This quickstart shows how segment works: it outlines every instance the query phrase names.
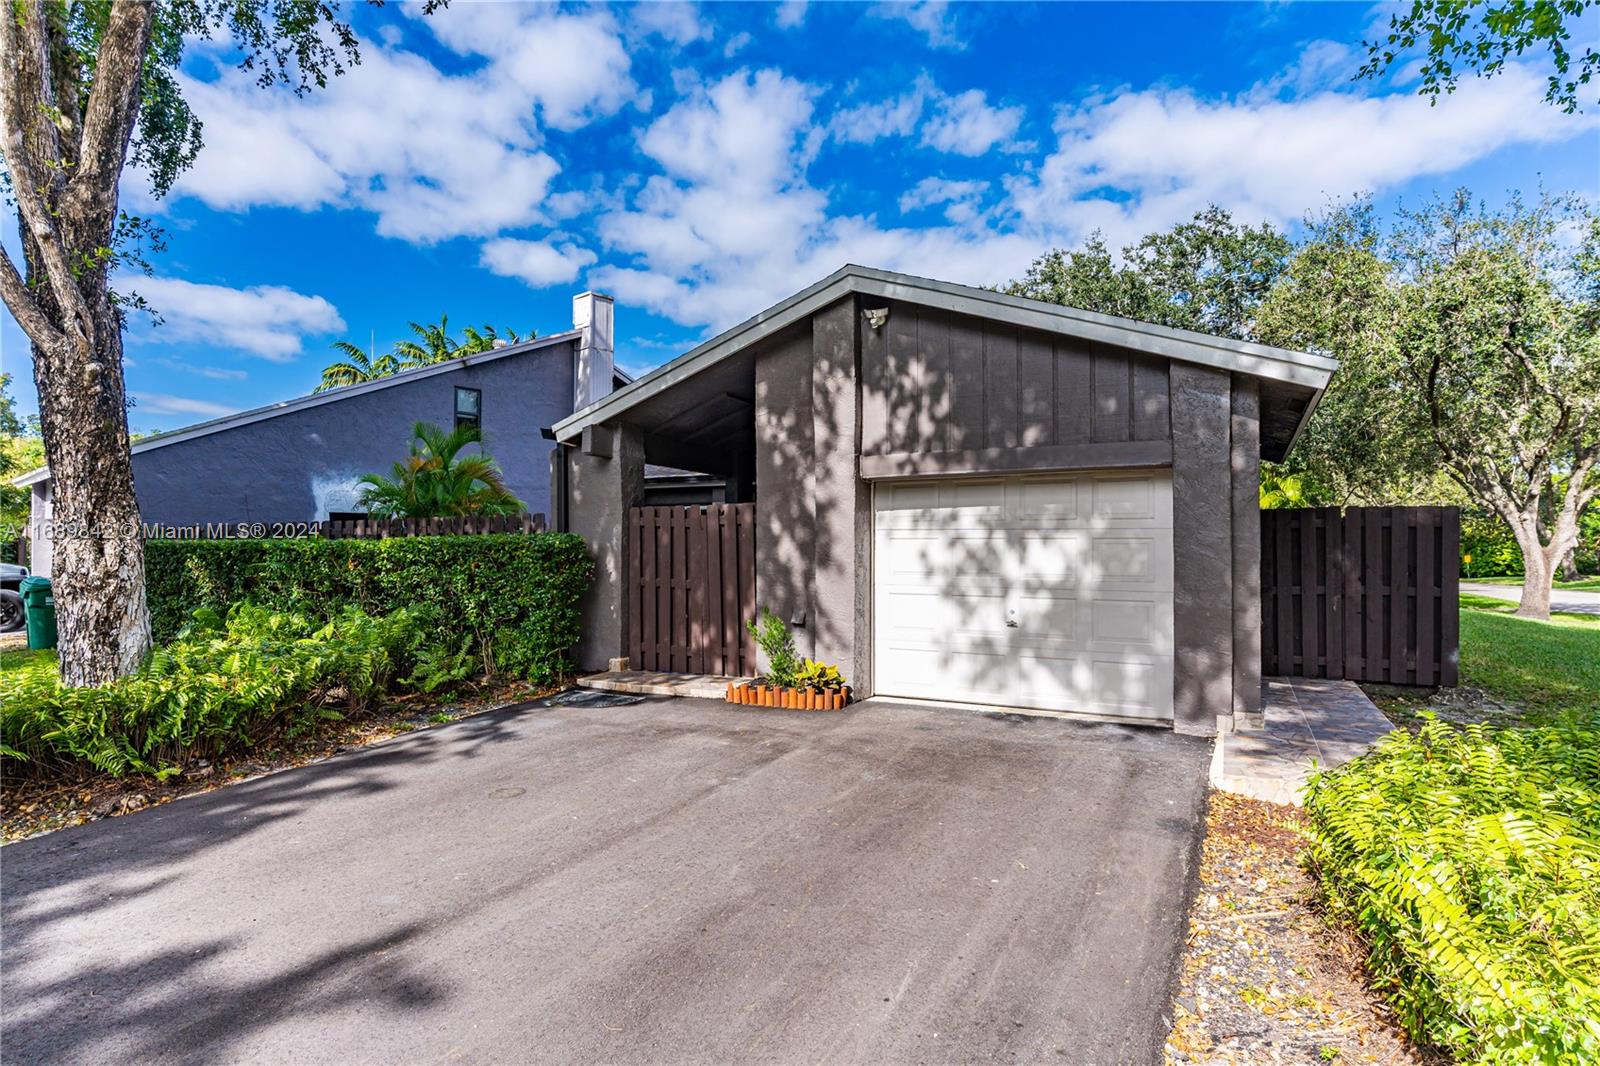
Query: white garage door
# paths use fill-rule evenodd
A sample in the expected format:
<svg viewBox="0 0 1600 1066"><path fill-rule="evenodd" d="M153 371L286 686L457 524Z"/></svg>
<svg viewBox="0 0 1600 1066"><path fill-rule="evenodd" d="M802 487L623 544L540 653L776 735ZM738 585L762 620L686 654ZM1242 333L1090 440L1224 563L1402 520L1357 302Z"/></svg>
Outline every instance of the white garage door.
<svg viewBox="0 0 1600 1066"><path fill-rule="evenodd" d="M875 690L878 694L1141 718L1172 719L1173 548L1170 472L1121 473L881 483L875 488L874 626Z"/></svg>

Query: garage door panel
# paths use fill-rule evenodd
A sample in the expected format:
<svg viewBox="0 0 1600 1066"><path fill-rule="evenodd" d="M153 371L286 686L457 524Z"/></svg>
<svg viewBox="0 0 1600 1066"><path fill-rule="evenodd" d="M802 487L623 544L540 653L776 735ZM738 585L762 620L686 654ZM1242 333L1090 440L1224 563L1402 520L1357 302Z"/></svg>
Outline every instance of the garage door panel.
<svg viewBox="0 0 1600 1066"><path fill-rule="evenodd" d="M890 543L885 573L891 581L935 579L944 582L968 576L985 578L1007 571L1011 550L1008 546L1006 532L1001 530L952 531L935 534L919 531L889 530L882 534Z"/></svg>
<svg viewBox="0 0 1600 1066"><path fill-rule="evenodd" d="M881 630L886 629L891 635L946 634L953 643L980 634L992 639L1006 629L1007 601L1005 596L993 590L950 588L891 588L885 590L878 617Z"/></svg>
<svg viewBox="0 0 1600 1066"><path fill-rule="evenodd" d="M1153 597L1140 600L1113 600L1102 598L1095 601L1091 615L1091 647L1100 650L1125 649L1164 654L1170 650L1170 610L1165 603Z"/></svg>
<svg viewBox="0 0 1600 1066"><path fill-rule="evenodd" d="M1089 533L1082 531L1023 531L1013 531L1004 548L1009 554L1004 573L1015 587L1025 589L1058 588L1073 588L1079 585L1085 574L1084 563L1090 549Z"/></svg>
<svg viewBox="0 0 1600 1066"><path fill-rule="evenodd" d="M1090 703L1098 713L1140 716L1150 714L1149 708L1161 698L1163 677L1167 678L1166 690L1170 691L1170 671L1164 671L1155 661L1141 661L1124 658L1097 658L1091 660L1089 670Z"/></svg>
<svg viewBox="0 0 1600 1066"><path fill-rule="evenodd" d="M1080 484L1076 481L1056 482L1022 481L1015 485L1013 490L1017 497L1017 513L1024 517L1045 517L1053 519L1073 521L1081 517L1079 498Z"/></svg>
<svg viewBox="0 0 1600 1066"><path fill-rule="evenodd" d="M998 652L986 654L974 652L952 657L941 648L932 648L913 644L900 647L892 658L889 672L879 683L880 688L886 685L897 695L934 699L948 699L951 690L967 692L966 701L1004 704L1008 700L1009 682L1015 672L1008 657Z"/></svg>
<svg viewBox="0 0 1600 1066"><path fill-rule="evenodd" d="M1066 477L1022 477L878 485L875 498L875 687L881 694L1171 719L1173 560L1169 474L1117 472Z"/></svg>

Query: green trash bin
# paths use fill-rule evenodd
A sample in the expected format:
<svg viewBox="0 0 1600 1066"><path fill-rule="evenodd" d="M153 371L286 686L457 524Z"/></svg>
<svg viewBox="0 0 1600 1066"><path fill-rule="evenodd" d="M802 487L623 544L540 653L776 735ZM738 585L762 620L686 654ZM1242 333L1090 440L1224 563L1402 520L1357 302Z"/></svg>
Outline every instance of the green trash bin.
<svg viewBox="0 0 1600 1066"><path fill-rule="evenodd" d="M57 628L52 588L50 579L38 576L28 576L20 582L19 589L24 605L29 649L54 649L57 645Z"/></svg>

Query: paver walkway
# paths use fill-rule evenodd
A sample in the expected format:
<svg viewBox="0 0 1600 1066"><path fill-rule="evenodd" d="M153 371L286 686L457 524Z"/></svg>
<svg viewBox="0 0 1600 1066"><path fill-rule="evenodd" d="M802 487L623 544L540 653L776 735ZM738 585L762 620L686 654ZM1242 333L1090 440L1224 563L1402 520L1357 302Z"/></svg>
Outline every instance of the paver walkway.
<svg viewBox="0 0 1600 1066"><path fill-rule="evenodd" d="M1352 681L1301 678L1265 678L1263 684L1264 729L1237 732L1219 737L1213 755L1211 778L1214 788L1276 803L1300 804L1300 791L1315 764L1323 768L1336 767L1363 753L1395 727Z"/></svg>

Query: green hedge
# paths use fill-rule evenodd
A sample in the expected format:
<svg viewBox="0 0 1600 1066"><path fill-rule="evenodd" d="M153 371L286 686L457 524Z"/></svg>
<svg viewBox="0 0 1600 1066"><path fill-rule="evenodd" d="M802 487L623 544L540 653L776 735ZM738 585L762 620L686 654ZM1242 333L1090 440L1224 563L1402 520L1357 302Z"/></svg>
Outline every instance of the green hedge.
<svg viewBox="0 0 1600 1066"><path fill-rule="evenodd" d="M195 541L149 541L145 547L148 598L156 642L171 640L199 606L222 612L241 601L326 619L348 604L372 616L419 607L432 628L429 639L468 649L489 671L510 673L544 684L569 670L568 654L579 638L579 601L589 585L594 567L582 539L574 534L545 533L366 540L338 539Z"/></svg>
<svg viewBox="0 0 1600 1066"><path fill-rule="evenodd" d="M1493 731L1477 725L1462 731L1432 720L1417 734L1398 730L1368 754L1335 771L1314 775L1305 796L1314 839L1308 857L1332 910L1355 924L1370 945L1369 969L1415 1038L1443 1047L1464 1062L1574 1064L1600 1062L1600 717L1583 727Z"/></svg>

